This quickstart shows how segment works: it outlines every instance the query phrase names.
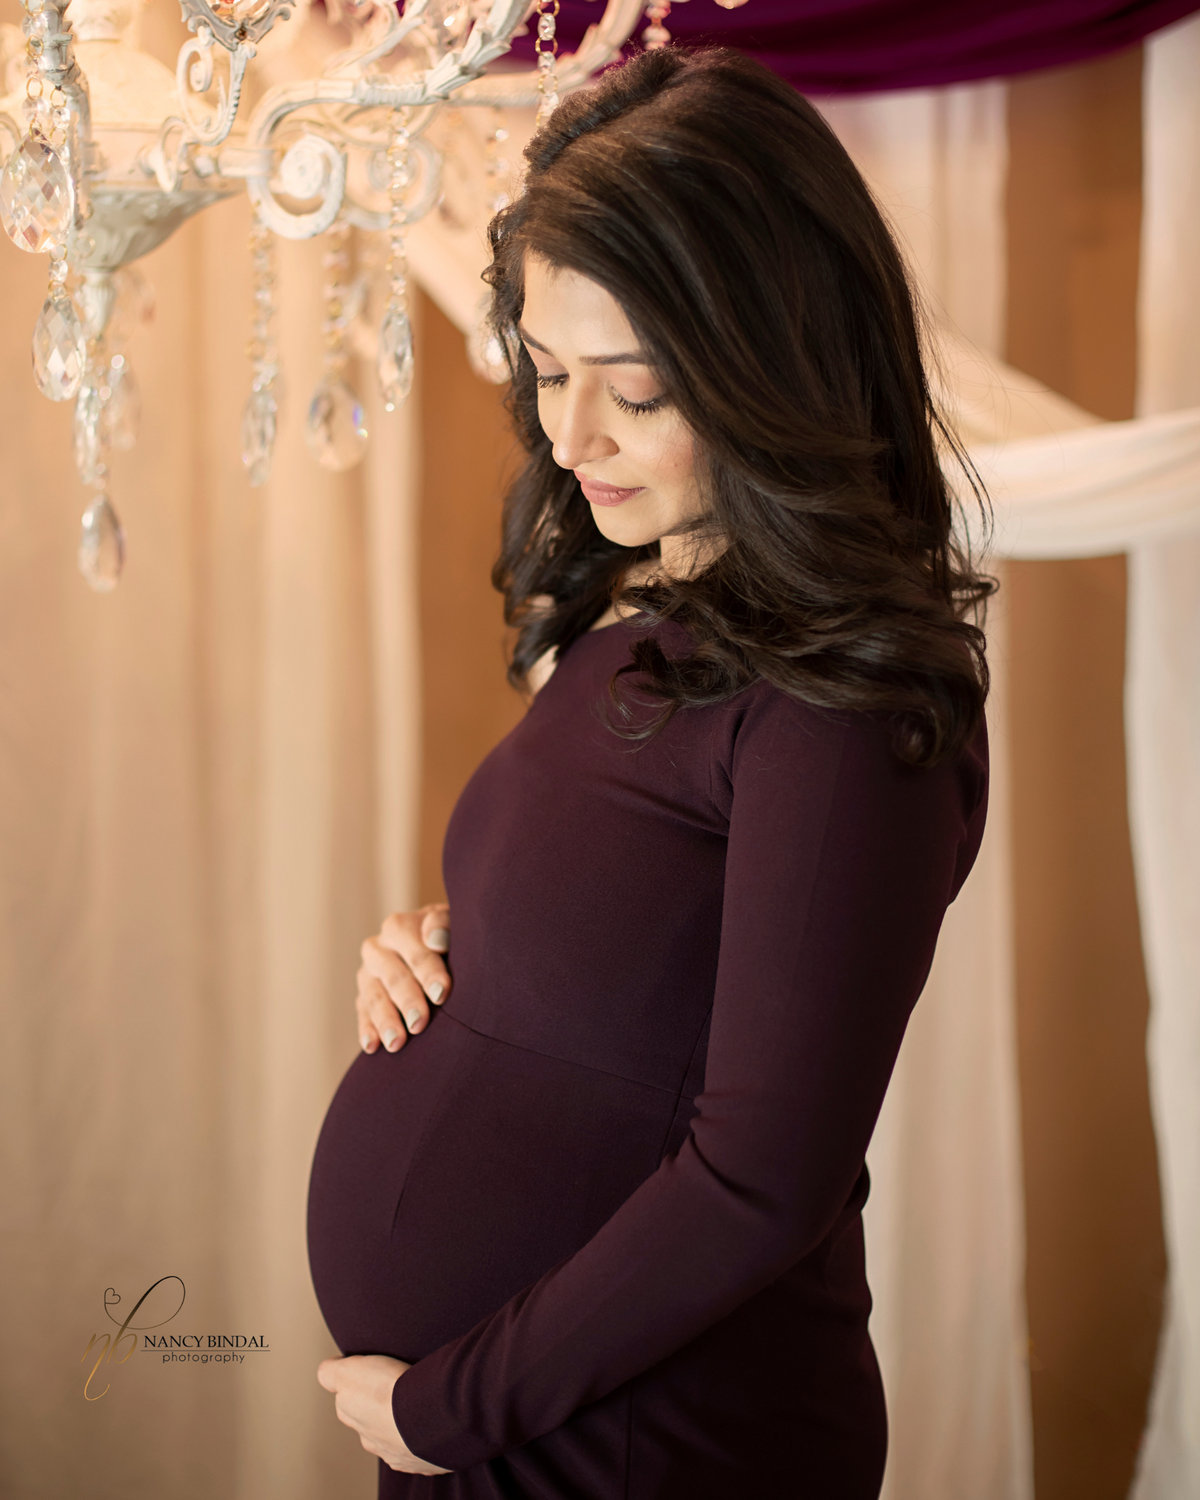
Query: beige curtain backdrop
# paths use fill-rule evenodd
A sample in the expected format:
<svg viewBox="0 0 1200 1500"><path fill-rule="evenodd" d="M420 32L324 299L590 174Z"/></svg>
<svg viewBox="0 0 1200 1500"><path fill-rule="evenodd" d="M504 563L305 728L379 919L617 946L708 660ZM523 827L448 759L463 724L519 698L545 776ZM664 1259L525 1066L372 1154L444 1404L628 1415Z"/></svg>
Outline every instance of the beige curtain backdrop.
<svg viewBox="0 0 1200 1500"><path fill-rule="evenodd" d="M244 198L212 208L145 261L158 312L130 346L144 404L137 449L118 458L111 494L129 532L126 577L111 596L92 594L74 569L78 522L86 501L71 458L71 412L37 393L24 351L45 290L46 261L0 245L0 384L4 461L0 479L0 913L2 1228L12 1357L4 1361L0 1492L32 1500L82 1493L196 1500L347 1500L374 1495L375 1463L336 1418L314 1368L333 1348L308 1283L304 1217L308 1165L324 1108L355 1051L352 999L357 946L385 909L411 900L418 695L409 441L416 405L385 418L364 378L372 445L367 463L346 476L324 474L306 453L301 418L320 367L322 244L280 245L280 333L287 388L273 476L261 491L247 486L238 454L250 297ZM103 1308L108 1287L122 1298L116 1321L162 1276L181 1277L187 1302L165 1332L260 1335L270 1347L235 1367L167 1364L145 1350L99 1371L87 1402L81 1358L92 1334L117 1331ZM178 17L158 4L145 17L152 50L173 59Z"/></svg>

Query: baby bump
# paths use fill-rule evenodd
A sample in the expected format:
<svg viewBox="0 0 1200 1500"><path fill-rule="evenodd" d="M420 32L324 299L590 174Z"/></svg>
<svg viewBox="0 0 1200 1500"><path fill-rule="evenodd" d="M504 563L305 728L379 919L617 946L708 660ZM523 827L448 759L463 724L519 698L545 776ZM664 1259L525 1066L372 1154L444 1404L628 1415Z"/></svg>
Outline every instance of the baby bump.
<svg viewBox="0 0 1200 1500"><path fill-rule="evenodd" d="M413 1361L466 1330L585 1243L658 1165L677 1102L674 1094L482 1036L445 1011L397 1053L361 1054L346 1072L325 1118L312 1164L308 1204L309 1259L318 1301L336 1343L346 1353L382 1352Z"/></svg>

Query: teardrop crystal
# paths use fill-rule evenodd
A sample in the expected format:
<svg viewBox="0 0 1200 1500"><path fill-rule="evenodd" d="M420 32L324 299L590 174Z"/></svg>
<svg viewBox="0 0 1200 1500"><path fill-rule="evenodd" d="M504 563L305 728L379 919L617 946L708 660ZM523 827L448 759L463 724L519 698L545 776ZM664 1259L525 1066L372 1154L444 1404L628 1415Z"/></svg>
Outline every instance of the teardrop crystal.
<svg viewBox="0 0 1200 1500"><path fill-rule="evenodd" d="M408 315L402 307L394 306L387 310L379 331L377 367L381 392L386 410L390 412L405 401L412 389L414 362L412 329Z"/></svg>
<svg viewBox="0 0 1200 1500"><path fill-rule="evenodd" d="M361 403L350 388L336 375L328 374L319 383L310 402L306 423L306 436L310 449L321 466L332 471L348 470L360 462L365 451L368 436Z"/></svg>
<svg viewBox="0 0 1200 1500"><path fill-rule="evenodd" d="M260 487L269 476L277 423L277 404L270 389L253 389L245 407L241 430L241 457L247 470L250 486Z"/></svg>
<svg viewBox="0 0 1200 1500"><path fill-rule="evenodd" d="M83 329L70 297L62 290L47 297L34 329L32 353L35 379L40 390L51 400L62 401L72 399L78 390L86 363L86 345Z"/></svg>
<svg viewBox="0 0 1200 1500"><path fill-rule="evenodd" d="M61 239L70 227L74 210L73 190L69 175L61 158L46 142L28 135L8 159L0 176L0 219L7 234L19 248L32 252L42 252L51 240Z"/></svg>
<svg viewBox="0 0 1200 1500"><path fill-rule="evenodd" d="M100 485L106 472L104 432L105 413L101 390L95 372L89 371L80 385L76 399L73 424L74 455L80 477L85 485Z"/></svg>
<svg viewBox="0 0 1200 1500"><path fill-rule="evenodd" d="M78 554L78 567L84 578L93 589L100 592L108 592L116 587L122 571L125 553L124 536L118 517L106 494L100 494L83 514Z"/></svg>
<svg viewBox="0 0 1200 1500"><path fill-rule="evenodd" d="M141 412L140 391L133 371L126 356L117 353L111 359L107 374L109 396L106 405L107 436L113 447L128 451L135 445Z"/></svg>

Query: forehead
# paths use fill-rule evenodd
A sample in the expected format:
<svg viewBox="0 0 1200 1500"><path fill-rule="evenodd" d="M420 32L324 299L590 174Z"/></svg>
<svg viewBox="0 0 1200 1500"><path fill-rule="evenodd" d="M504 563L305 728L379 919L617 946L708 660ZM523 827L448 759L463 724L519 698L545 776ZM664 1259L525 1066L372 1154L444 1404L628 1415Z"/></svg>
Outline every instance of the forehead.
<svg viewBox="0 0 1200 1500"><path fill-rule="evenodd" d="M620 303L604 287L573 270L556 267L530 254L525 261L525 293L522 325L530 335L559 358L636 353L640 343Z"/></svg>

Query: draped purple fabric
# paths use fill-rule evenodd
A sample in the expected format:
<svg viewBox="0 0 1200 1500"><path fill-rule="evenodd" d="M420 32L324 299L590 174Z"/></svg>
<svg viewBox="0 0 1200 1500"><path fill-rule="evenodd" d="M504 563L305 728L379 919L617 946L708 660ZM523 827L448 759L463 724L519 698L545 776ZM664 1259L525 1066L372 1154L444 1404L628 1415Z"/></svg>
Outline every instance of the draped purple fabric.
<svg viewBox="0 0 1200 1500"><path fill-rule="evenodd" d="M1200 9L1200 0L1021 0L751 0L731 12L711 0L677 1L666 23L674 39L687 44L715 43L737 47L760 60L805 93L852 93L949 84L1064 65L1121 48ZM602 0L561 0L558 30L561 50L571 50L602 11ZM516 41L513 52L526 61L532 59L532 37Z"/></svg>

